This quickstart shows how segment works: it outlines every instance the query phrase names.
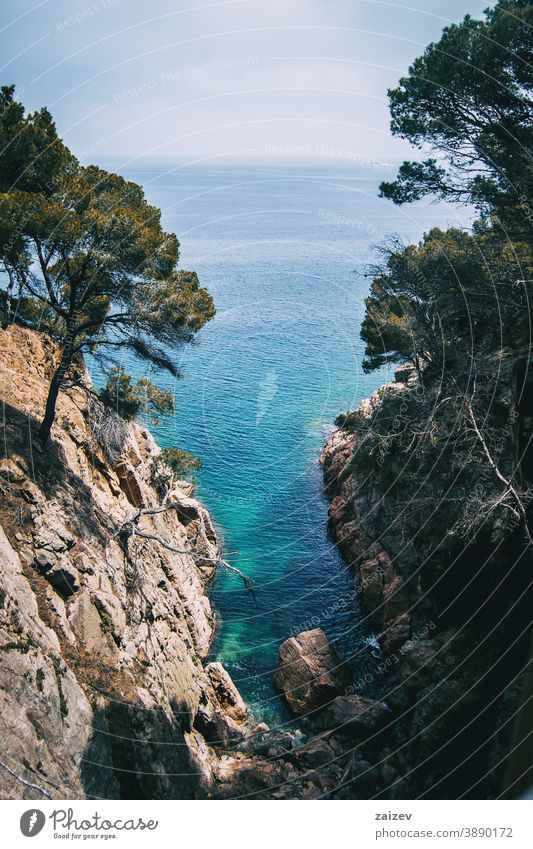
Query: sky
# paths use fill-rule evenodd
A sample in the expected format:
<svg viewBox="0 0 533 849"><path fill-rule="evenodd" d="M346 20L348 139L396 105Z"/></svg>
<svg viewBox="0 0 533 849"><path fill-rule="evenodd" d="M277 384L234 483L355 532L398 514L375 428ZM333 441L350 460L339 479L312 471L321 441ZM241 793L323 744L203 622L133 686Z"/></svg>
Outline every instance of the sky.
<svg viewBox="0 0 533 849"><path fill-rule="evenodd" d="M390 136L387 92L431 40L437 40L443 27L467 14L480 17L489 0L367 0L94 0L2 0L0 30L1 84L15 83L18 97L29 110L49 106L61 136L83 163L111 157L184 157L189 160L256 159L326 159L333 162L380 160L397 161L412 153L407 143Z"/></svg>

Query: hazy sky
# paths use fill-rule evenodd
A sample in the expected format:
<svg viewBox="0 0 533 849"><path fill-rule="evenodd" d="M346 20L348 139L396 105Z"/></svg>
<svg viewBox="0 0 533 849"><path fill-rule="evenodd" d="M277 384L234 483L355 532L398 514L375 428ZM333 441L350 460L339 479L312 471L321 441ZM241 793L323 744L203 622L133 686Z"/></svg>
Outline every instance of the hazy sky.
<svg viewBox="0 0 533 849"><path fill-rule="evenodd" d="M233 155L244 158L286 155L301 158L315 156L337 161L372 158L399 159L408 153L408 145L390 137L386 93L428 42L437 39L443 27L469 13L479 17L490 0L408 0L407 6L397 0L237 0L94 0L2 0L1 46L2 82L17 84L19 96L30 110L48 104L64 139L83 161L99 160L113 154L185 156L192 159Z"/></svg>

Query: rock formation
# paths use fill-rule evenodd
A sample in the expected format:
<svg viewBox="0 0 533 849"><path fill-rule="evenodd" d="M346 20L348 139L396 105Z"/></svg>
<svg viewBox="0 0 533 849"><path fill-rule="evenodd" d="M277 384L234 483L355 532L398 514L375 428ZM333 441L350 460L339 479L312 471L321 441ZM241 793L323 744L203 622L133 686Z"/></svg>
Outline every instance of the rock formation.
<svg viewBox="0 0 533 849"><path fill-rule="evenodd" d="M368 629L379 631L382 652L386 657L395 653L411 636L410 606L407 589L403 578L381 542L376 540L379 536L373 519L374 505L371 498L361 496L358 491L357 481L351 469L351 459L357 448L357 435L341 430L333 432L321 455L320 461L323 466L326 491L333 497L328 512L328 528L333 539L347 563L354 568L357 578L357 588ZM370 399L363 400L358 411L362 419L368 421L379 406L385 393L403 393L413 381L412 369L399 369L396 383L387 384L374 392Z"/></svg>
<svg viewBox="0 0 533 849"><path fill-rule="evenodd" d="M410 494L399 492L397 505L385 492L361 488L352 461L359 448L357 434L341 428L331 435L321 457L326 488L331 498L328 519L330 533L347 563L352 567L367 632L378 634L381 655L370 672L356 676L350 694L335 699L323 716L323 726L336 726L337 739L342 743L338 728L355 729L359 742L334 796L397 798L495 798L501 791L507 753L510 747L513 719L519 703L524 667L527 662L531 594L530 561L521 539L512 536L501 545L489 546L490 533L498 534L487 525L485 539L472 539L458 558L452 557L445 544L430 559L418 561L414 550L405 544L401 522L390 522ZM411 367L398 368L395 382L384 386L362 403L355 415L364 426L388 397L416 389L416 375ZM522 409L529 409L523 397L515 416L518 429L527 427L527 416L522 423ZM437 516L433 523L439 538L446 539L446 526L439 526ZM364 700L371 699L364 730ZM505 386L512 387L512 375Z"/></svg>
<svg viewBox="0 0 533 849"><path fill-rule="evenodd" d="M0 693L2 724L0 766L0 797L17 799L132 798L318 798L332 793L347 767L347 758L333 731L282 732L255 723L227 671L217 662L207 662L216 620L205 590L219 563L218 542L209 514L184 481L163 487L154 460L160 452L147 429L110 418L93 392L82 361L60 395L51 442L44 452L34 438L58 352L47 335L14 326L0 332L0 394L3 404L3 448L0 463ZM322 656L335 687L327 690L332 699L347 680L333 650L321 639Z"/></svg>
<svg viewBox="0 0 533 849"><path fill-rule="evenodd" d="M523 623L530 618L528 561L509 571L509 552L492 559L471 587L466 559L450 571L433 559L420 575L401 551L401 539L387 533L388 505L379 492L362 495L350 463L357 447L357 437L341 429L332 436L322 456L326 485L332 497L328 527L353 572L368 631L378 632L381 657L369 675L350 674L320 629L297 635L282 643L276 683L296 717L291 732L256 724L223 665L207 660L216 620L205 590L219 563L218 541L207 510L193 497L190 484L162 481L154 461L160 452L146 428L111 419L93 393L82 361L61 393L51 442L44 452L34 438L58 352L49 337L17 326L0 331L0 394L3 404L3 448L0 463L0 694L2 723L0 767L0 797L17 799L126 798L412 798L426 794L456 798L461 788L482 796L498 795L510 731L510 718L516 709L525 654ZM379 407L385 392L407 392L414 376L403 372L399 380L374 394L359 410L363 418ZM452 614L439 615L458 585L465 587ZM501 609L514 611L502 624ZM467 604L475 592L474 617Z"/></svg>
<svg viewBox="0 0 533 849"><path fill-rule="evenodd" d="M43 453L34 437L57 352L47 336L15 326L0 332L0 394L3 404L3 444L0 465L0 649L2 656L0 687L3 750L0 771L0 795L4 798L70 798L91 797L164 798L189 797L210 792L218 759L210 745L242 738L246 710L227 672L218 664L204 665L216 622L204 587L216 568L219 547L207 510L190 495L190 485L177 482L164 507L153 474L153 461L159 451L147 429L136 423L126 426L118 461L112 463L95 425L99 412L82 362L75 377L88 388L75 384L61 393L51 443Z"/></svg>
<svg viewBox="0 0 533 849"><path fill-rule="evenodd" d="M326 635L320 628L299 633L296 637L291 637L279 647L279 665L274 677L276 686L284 695L290 707L295 714L307 714L327 704L343 692L352 680L351 672L343 663L335 650L328 641Z"/></svg>

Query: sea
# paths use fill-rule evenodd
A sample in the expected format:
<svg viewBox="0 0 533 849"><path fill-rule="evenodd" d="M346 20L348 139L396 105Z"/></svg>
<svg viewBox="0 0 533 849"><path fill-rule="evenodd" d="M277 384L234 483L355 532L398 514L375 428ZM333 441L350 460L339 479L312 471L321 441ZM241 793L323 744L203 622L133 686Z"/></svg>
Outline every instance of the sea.
<svg viewBox="0 0 533 849"><path fill-rule="evenodd" d="M195 270L214 298L217 314L192 343L171 353L183 375L178 379L150 371L130 354L121 362L136 378L146 373L159 387L171 389L176 398L176 412L151 430L162 447L176 446L202 458L202 467L197 476L197 494L210 510L222 542L224 558L252 580L253 594L236 573L221 567L209 591L218 622L211 658L223 662L257 719L275 727L290 727L292 721L272 683L280 643L290 635L321 626L357 675L363 675L378 655L376 641L364 625L352 572L345 566L327 533L327 509L318 457L338 414L353 409L392 374L384 370L363 374L364 345L359 336L371 279L383 257L380 247L393 237L410 244L434 226L468 226L471 212L426 201L399 208L379 196L379 182L393 179L398 164L368 161L339 164L328 161L195 162L122 158L101 164L142 185L149 201L161 209L164 228L177 234L181 244L180 267ZM95 382L102 381L95 365Z"/></svg>

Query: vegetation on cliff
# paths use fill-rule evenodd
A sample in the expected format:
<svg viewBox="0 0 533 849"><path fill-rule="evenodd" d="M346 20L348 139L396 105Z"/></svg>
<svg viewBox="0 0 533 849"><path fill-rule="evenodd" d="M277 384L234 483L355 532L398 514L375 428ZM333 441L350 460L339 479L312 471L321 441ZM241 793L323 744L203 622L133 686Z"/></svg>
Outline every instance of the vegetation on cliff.
<svg viewBox="0 0 533 849"><path fill-rule="evenodd" d="M445 30L440 43L430 45L390 95L393 132L418 146L433 146L435 156L421 164L404 163L395 182L382 185L382 193L400 204L428 193L477 205L483 215L471 231L432 229L418 245L388 244L384 249L385 258L372 283L361 334L366 344L365 370L372 370L388 362L412 362L418 377L407 396L388 395L370 422L352 414L343 425L360 431L359 448L353 462L367 488L375 486L400 498L403 521L415 541L429 545L435 531L433 520L446 525L459 544L497 527L500 533L520 531L531 543L528 490L532 459L529 443L529 409L532 403L528 369L531 335L531 297L533 278L533 245L530 212L533 208L532 123L531 116L533 82L526 58L531 47L532 5L521 0L501 0L483 21L466 20Z"/></svg>
<svg viewBox="0 0 533 849"><path fill-rule="evenodd" d="M390 91L392 132L431 154L423 161L403 163L395 181L381 185L382 195L400 204L429 195L476 206L481 216L470 231L431 229L417 246L391 240L382 250L382 262L375 268L361 333L366 346L365 370L372 371L387 363L399 363L396 382L385 385L356 411L338 417L339 431L324 454L327 486L335 497L330 508L330 526L334 539L359 576L363 611L376 630L390 677L386 696L398 737L404 741L388 764L387 776L381 767L384 754L378 741L363 754L376 765L373 795L409 798L424 796L444 798L515 795L527 785L528 773L505 772L514 717L520 714L520 687L528 660L532 581L533 381L531 371L531 299L533 279L533 202L531 41L533 4L524 0L502 0L478 22L467 16L462 23L446 28L439 42L428 47L396 89ZM365 773L355 756L348 784L355 796L365 792ZM431 629L431 638L416 636Z"/></svg>
<svg viewBox="0 0 533 849"><path fill-rule="evenodd" d="M5 326L15 319L47 333L59 344L60 359L51 381L39 436L44 445L48 440L55 415L57 398L77 354L87 351L128 348L157 367L165 368L177 377L178 371L167 351L190 339L214 314L214 304L194 272L178 270L179 244L177 237L162 230L160 211L148 203L140 186L94 166L82 167L58 137L48 110L26 115L11 86L0 90L0 190L0 261L7 285L0 294Z"/></svg>
<svg viewBox="0 0 533 849"><path fill-rule="evenodd" d="M400 79L398 87L389 91L392 133L407 140L430 155L421 162L404 162L394 182L381 184L382 194L398 203L413 201L428 194L449 200L475 204L487 215L495 213L505 230L526 234L530 231L533 184L531 153L533 142L533 126L531 118L531 93L533 82L531 59L531 32L533 12L530 0L498 0L494 8L486 11L484 20L475 20L468 14L461 23L445 28L439 42L428 46L423 55L412 64L407 77Z"/></svg>

